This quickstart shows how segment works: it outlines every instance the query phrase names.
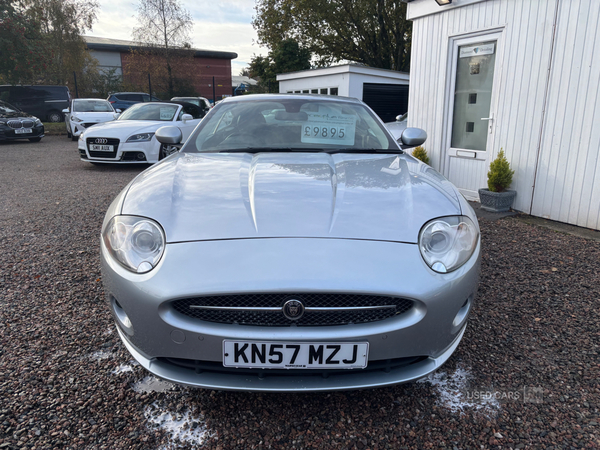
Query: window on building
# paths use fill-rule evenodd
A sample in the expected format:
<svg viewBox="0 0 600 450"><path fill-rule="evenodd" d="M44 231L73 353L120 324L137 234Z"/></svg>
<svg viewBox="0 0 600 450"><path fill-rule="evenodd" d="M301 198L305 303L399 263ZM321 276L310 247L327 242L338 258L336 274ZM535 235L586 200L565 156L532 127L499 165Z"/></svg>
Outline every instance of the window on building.
<svg viewBox="0 0 600 450"><path fill-rule="evenodd" d="M337 87L335 88L330 88L330 95L338 95L338 89Z"/></svg>
<svg viewBox="0 0 600 450"><path fill-rule="evenodd" d="M311 94L317 94L319 93L318 89L312 89L311 92Z"/></svg>
<svg viewBox="0 0 600 450"><path fill-rule="evenodd" d="M309 92L309 90L303 90L302 93L308 94Z"/></svg>
<svg viewBox="0 0 600 450"><path fill-rule="evenodd" d="M326 94L324 95L328 94L328 88L321 88L320 90L320 94Z"/></svg>

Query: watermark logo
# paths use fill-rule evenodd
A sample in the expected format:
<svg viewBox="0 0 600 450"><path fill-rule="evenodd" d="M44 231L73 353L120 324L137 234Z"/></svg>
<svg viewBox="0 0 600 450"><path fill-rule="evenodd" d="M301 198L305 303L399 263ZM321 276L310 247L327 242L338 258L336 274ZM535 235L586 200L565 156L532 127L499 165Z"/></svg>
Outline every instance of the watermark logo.
<svg viewBox="0 0 600 450"><path fill-rule="evenodd" d="M538 387L525 386L523 389L523 401L526 403L532 403L539 404L543 403L543 388L538 386Z"/></svg>
<svg viewBox="0 0 600 450"><path fill-rule="evenodd" d="M471 402L480 402L484 403L495 402L502 402L521 401L525 403L543 403L543 388L541 387L524 386L523 388L512 390L501 390L485 389L477 390L467 389L465 393L467 400Z"/></svg>

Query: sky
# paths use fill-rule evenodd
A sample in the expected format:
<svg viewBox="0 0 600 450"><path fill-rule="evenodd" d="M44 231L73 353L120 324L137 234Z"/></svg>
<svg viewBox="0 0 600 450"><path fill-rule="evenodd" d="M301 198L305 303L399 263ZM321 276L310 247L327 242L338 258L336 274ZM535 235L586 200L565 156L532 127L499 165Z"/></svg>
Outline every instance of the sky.
<svg viewBox="0 0 600 450"><path fill-rule="evenodd" d="M257 36L251 22L254 12L254 0L180 0L183 7L191 13L194 23L192 38L192 44L193 48L236 52L239 58L232 60L232 75L238 75L241 69L247 67L253 55L267 55L268 50L255 43ZM132 40L132 30L137 24L135 17L138 2L130 0L99 0L98 20L94 24L92 30L88 30L85 35L92 36L128 40Z"/></svg>

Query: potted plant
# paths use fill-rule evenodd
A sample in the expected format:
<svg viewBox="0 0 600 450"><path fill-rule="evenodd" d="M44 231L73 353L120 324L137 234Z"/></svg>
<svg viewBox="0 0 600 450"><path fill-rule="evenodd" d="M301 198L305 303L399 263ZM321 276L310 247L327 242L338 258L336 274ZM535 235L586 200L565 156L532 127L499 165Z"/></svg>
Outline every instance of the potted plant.
<svg viewBox="0 0 600 450"><path fill-rule="evenodd" d="M488 174L488 189L483 188L478 190L482 209L493 212L504 212L510 209L516 196L516 191L507 189L511 184L514 171L510 169L510 165L505 156L503 149L501 149L496 159L491 162Z"/></svg>
<svg viewBox="0 0 600 450"><path fill-rule="evenodd" d="M412 152L411 155L417 159L428 165L430 165L430 160L428 156L427 152L425 148L421 146L417 146Z"/></svg>

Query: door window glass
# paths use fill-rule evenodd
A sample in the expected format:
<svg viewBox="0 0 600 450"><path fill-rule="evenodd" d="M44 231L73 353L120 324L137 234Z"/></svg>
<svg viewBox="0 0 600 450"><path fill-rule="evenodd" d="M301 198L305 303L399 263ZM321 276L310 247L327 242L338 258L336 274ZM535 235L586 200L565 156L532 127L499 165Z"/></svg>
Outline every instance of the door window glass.
<svg viewBox="0 0 600 450"><path fill-rule="evenodd" d="M486 120L480 119L490 117L492 91L496 52L496 41L467 45L459 47L456 76L451 146L455 148L485 151L490 123Z"/></svg>

